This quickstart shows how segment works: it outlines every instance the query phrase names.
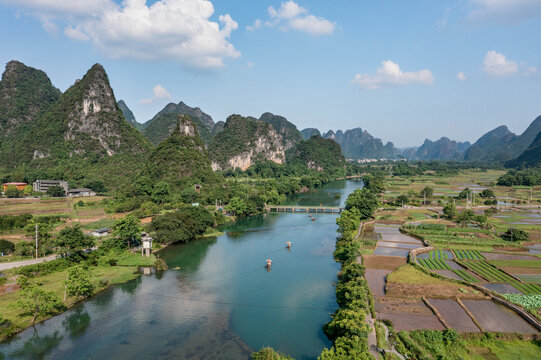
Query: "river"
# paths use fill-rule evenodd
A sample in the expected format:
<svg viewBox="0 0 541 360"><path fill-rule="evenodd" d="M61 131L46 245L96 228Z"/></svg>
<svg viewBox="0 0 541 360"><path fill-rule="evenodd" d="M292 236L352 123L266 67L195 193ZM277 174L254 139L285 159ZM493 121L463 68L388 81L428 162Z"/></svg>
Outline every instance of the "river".
<svg viewBox="0 0 541 360"><path fill-rule="evenodd" d="M246 359L251 352L265 346L270 346L298 359L315 359L324 347L331 346L321 329L336 308L334 285L339 266L332 258L336 235L336 214L313 214L317 221L311 221L306 214L263 214L240 220L223 230L226 234L217 238L198 240L187 244L170 246L159 253L167 261L170 270L143 276L124 284L114 286L66 312L22 332L7 343L0 344L0 351L8 359ZM288 204L337 206L343 204L349 193L361 186L360 182L336 181L317 191L297 195L288 199ZM273 260L272 270L268 271L263 267L267 257ZM290 250L285 248L286 240L294 244Z"/></svg>

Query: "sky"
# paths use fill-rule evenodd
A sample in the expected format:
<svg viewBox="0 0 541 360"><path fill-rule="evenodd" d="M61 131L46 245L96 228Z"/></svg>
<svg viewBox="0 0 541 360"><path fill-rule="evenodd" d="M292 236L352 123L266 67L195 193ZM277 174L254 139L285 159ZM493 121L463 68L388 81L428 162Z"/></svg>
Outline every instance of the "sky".
<svg viewBox="0 0 541 360"><path fill-rule="evenodd" d="M541 0L389 0L385 1L353 0L302 0L290 1L236 0L0 0L0 63L4 64L13 59L45 71L59 90L65 91L95 63L101 63L107 71L117 100L124 100L141 123L147 121L168 103L182 101L193 107L198 106L216 121L225 120L231 113L258 117L266 111L284 116L299 128L314 127L324 131L359 127L386 142L391 140L397 147L420 146L426 137L435 140L443 136L459 141L473 141L491 129L504 124L519 135L541 112Z"/></svg>

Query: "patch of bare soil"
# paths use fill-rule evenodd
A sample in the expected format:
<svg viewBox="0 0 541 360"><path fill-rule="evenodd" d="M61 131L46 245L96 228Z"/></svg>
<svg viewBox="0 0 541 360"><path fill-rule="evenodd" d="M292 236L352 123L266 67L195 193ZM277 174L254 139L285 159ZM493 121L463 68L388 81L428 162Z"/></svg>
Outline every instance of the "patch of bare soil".
<svg viewBox="0 0 541 360"><path fill-rule="evenodd" d="M366 268L377 269L384 269L393 270L407 263L405 258L390 256L368 255L363 255L363 263Z"/></svg>
<svg viewBox="0 0 541 360"><path fill-rule="evenodd" d="M528 255L517 255L511 254L491 253L487 253L483 252L482 254L486 259L491 260L531 260L535 261L540 259L536 257Z"/></svg>
<svg viewBox="0 0 541 360"><path fill-rule="evenodd" d="M373 296L380 296L385 295L385 277L393 270L383 269L366 269L365 273L365 277L367 281L368 285Z"/></svg>
<svg viewBox="0 0 541 360"><path fill-rule="evenodd" d="M21 286L16 284L12 284L8 285L0 286L0 296L3 295L8 294L17 290L20 289Z"/></svg>
<svg viewBox="0 0 541 360"><path fill-rule="evenodd" d="M454 284L445 285L425 284L415 284L393 283L386 283L386 295L392 297L415 298L419 298L423 296L427 297L444 298L450 298L457 297L475 299L483 299L487 297L480 293L474 293L471 288ZM461 288L467 291L464 293L459 290Z"/></svg>

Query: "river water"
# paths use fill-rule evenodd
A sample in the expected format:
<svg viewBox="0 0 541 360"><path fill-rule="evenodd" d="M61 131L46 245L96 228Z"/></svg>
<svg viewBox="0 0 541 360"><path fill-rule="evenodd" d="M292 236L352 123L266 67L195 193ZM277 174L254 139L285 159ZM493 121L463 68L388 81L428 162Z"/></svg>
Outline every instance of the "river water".
<svg viewBox="0 0 541 360"><path fill-rule="evenodd" d="M242 219L224 230L226 235L211 239L198 240L187 244L170 246L159 253L168 263L170 270L143 276L124 284L114 286L62 314L26 330L7 343L0 344L0 352L9 359L247 359L252 351L268 345L299 359L315 359L324 347L331 346L321 329L336 308L334 284L339 267L332 257L336 235L336 214L313 214L317 221L313 221L305 214L269 214ZM337 206L343 204L348 194L363 183L350 181L336 181L314 192L296 195L288 200L288 204ZM263 267L267 258L273 259L272 270L268 271ZM286 241L291 241L293 245L289 251L285 247Z"/></svg>

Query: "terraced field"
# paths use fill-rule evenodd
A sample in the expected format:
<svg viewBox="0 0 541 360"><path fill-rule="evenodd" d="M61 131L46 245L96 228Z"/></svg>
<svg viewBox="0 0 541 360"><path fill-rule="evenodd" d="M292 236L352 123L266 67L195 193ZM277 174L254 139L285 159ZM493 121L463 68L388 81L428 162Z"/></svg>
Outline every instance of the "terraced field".
<svg viewBox="0 0 541 360"><path fill-rule="evenodd" d="M484 260L485 258L479 251L475 250L452 250L458 260Z"/></svg>
<svg viewBox="0 0 541 360"><path fill-rule="evenodd" d="M463 260L458 262L465 267L473 271L485 279L490 282L507 283L512 283L519 281L499 269L494 267L484 260L480 261Z"/></svg>

